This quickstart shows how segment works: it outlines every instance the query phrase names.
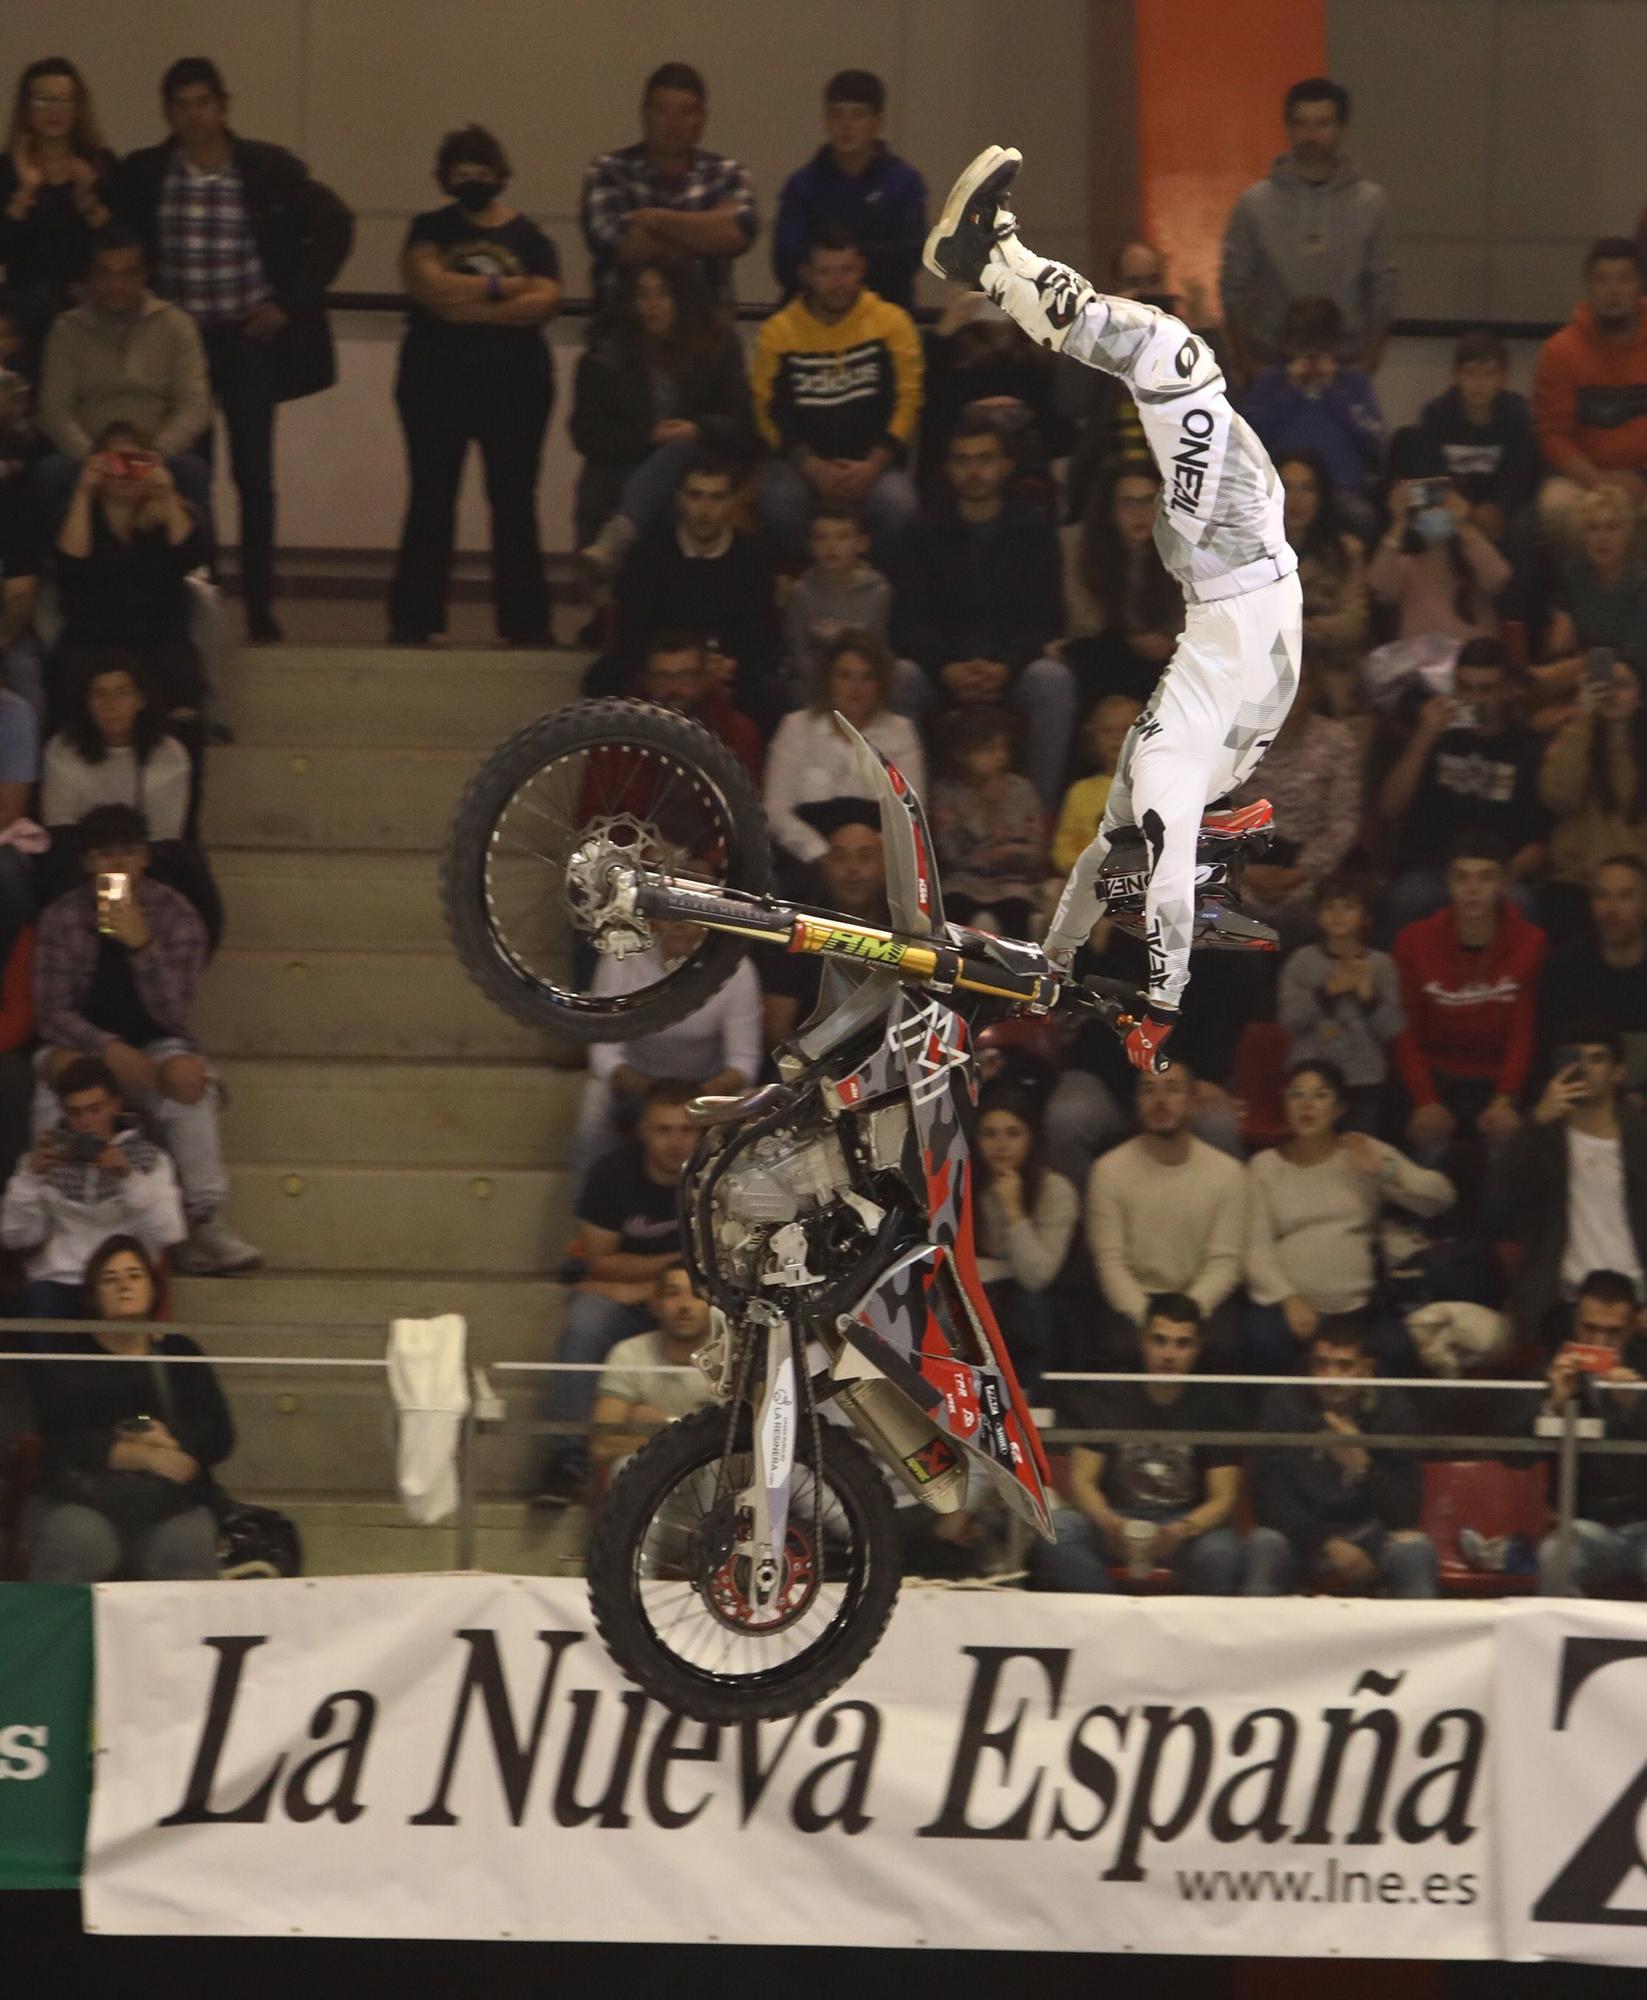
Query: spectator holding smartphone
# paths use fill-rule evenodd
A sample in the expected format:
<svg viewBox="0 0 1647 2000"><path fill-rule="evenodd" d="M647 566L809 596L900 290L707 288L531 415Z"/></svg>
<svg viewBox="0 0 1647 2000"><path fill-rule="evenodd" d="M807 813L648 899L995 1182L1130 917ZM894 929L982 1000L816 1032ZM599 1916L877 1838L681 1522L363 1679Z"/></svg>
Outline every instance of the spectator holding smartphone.
<svg viewBox="0 0 1647 2000"><path fill-rule="evenodd" d="M1464 642L1496 632L1494 600L1512 577L1510 565L1472 519L1470 505L1451 478L1399 480L1388 495L1389 525L1368 567L1367 584L1375 598L1396 608L1399 638L1439 634Z"/></svg>
<svg viewBox="0 0 1647 2000"><path fill-rule="evenodd" d="M1540 913L1546 929L1559 940L1577 933L1586 915L1590 883L1599 864L1613 855L1633 854L1647 862L1647 715L1638 671L1605 648L1597 648L1578 690L1576 704L1545 750L1539 777L1539 797L1552 816L1546 879L1540 889Z"/></svg>

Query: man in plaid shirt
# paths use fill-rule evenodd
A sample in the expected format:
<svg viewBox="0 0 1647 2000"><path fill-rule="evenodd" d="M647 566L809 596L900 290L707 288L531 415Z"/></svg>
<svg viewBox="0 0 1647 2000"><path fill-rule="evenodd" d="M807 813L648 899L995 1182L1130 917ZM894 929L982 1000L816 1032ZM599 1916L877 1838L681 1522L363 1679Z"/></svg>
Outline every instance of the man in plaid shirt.
<svg viewBox="0 0 1647 2000"><path fill-rule="evenodd" d="M39 921L32 967L32 1000L39 1040L36 1124L53 1116L49 1089L71 1062L82 1056L98 1056L114 1074L127 1103L154 1123L177 1168L190 1235L174 1256L174 1268L193 1275L225 1275L249 1270L261 1262L260 1253L217 1218L228 1192L218 1129L219 1091L215 1074L188 1034L188 1019L208 953L205 925L187 897L149 878L148 822L136 808L114 804L96 807L80 820L75 831L88 882L47 906Z"/></svg>
<svg viewBox="0 0 1647 2000"><path fill-rule="evenodd" d="M661 66L648 77L642 99L643 141L595 158L585 170L581 211L583 229L592 254L592 283L598 303L611 303L620 267L685 258L695 263L710 293L723 303L731 302L731 261L751 247L758 225L749 171L736 161L700 148L706 116L706 91L702 75L690 64L673 62Z"/></svg>

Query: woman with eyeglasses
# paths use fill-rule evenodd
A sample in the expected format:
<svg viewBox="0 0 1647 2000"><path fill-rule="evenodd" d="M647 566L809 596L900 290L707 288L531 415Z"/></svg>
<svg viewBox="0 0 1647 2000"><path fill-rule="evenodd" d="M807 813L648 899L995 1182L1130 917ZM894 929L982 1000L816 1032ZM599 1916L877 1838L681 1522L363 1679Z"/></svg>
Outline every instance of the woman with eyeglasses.
<svg viewBox="0 0 1647 2000"><path fill-rule="evenodd" d="M1285 1084L1286 1140L1249 1162L1246 1357L1256 1374L1305 1373L1309 1342L1323 1317L1368 1312L1375 1358L1382 1374L1421 1373L1411 1340L1397 1314L1380 1310L1378 1299L1377 1231L1386 1203L1425 1219L1450 1209L1456 1193L1446 1175L1419 1167L1388 1143L1367 1134L1341 1130L1348 1092L1342 1073L1332 1062L1314 1059L1294 1065Z"/></svg>
<svg viewBox="0 0 1647 2000"><path fill-rule="evenodd" d="M0 158L0 257L31 353L36 353L53 317L72 301L71 290L86 266L92 234L110 223L114 156L103 143L88 87L75 65L64 57L48 57L29 64L19 76L4 156Z"/></svg>

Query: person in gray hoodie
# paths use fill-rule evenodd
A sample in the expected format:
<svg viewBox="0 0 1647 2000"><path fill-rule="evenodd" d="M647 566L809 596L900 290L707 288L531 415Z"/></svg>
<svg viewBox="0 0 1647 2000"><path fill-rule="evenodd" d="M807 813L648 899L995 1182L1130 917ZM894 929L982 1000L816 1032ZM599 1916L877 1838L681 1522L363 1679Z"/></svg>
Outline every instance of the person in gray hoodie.
<svg viewBox="0 0 1647 2000"><path fill-rule="evenodd" d="M1288 306L1299 297L1330 297L1345 318L1341 359L1371 372L1379 365L1394 305L1395 267L1387 235L1387 202L1383 189L1360 174L1342 148L1351 106L1343 87L1319 76L1292 85L1283 105L1290 150L1276 157L1268 176L1245 189L1233 208L1223 241L1220 280L1233 373L1247 380L1262 366L1280 359L1280 328Z"/></svg>

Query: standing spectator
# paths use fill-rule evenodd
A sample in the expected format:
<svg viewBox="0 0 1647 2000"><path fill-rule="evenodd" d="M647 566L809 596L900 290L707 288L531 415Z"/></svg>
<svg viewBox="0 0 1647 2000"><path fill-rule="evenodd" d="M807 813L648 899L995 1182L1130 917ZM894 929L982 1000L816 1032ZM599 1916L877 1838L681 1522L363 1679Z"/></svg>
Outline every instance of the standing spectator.
<svg viewBox="0 0 1647 2000"><path fill-rule="evenodd" d="M1538 1001L1538 1050L1543 1059L1556 1044L1570 1041L1570 1023L1594 1015L1620 1035L1647 1035L1647 863L1638 852L1607 856L1594 870L1589 889L1589 927L1549 953L1541 976Z"/></svg>
<svg viewBox="0 0 1647 2000"><path fill-rule="evenodd" d="M1224 237L1220 273L1227 336L1237 379L1250 379L1262 365L1280 359L1282 326L1288 306L1298 298L1329 298L1344 316L1340 357L1374 374L1380 362L1395 304L1395 265L1388 241L1385 191L1361 175L1341 148L1350 113L1349 93L1326 78L1310 78L1291 86L1283 103L1289 150L1277 157L1267 178L1249 186L1235 203Z"/></svg>
<svg viewBox="0 0 1647 2000"><path fill-rule="evenodd" d="M1182 591L1161 560L1152 535L1161 481L1152 460L1122 462L1094 483L1083 518L1060 530L1066 625L1064 656L1076 677L1081 710L1087 711L1113 695L1125 695L1141 705L1148 698L1177 645L1185 617Z"/></svg>
<svg viewBox="0 0 1647 2000"><path fill-rule="evenodd" d="M680 258L691 260L707 290L724 306L732 301L732 261L748 251L758 228L753 190L748 171L736 161L700 147L706 119L706 85L699 71L686 62L667 62L646 79L641 105L642 141L597 157L585 169L581 201L582 227L591 255L591 285L599 304L611 303L620 268Z"/></svg>
<svg viewBox="0 0 1647 2000"><path fill-rule="evenodd" d="M1585 259L1586 300L1576 308L1572 320L1543 344L1533 380L1533 413L1539 447L1549 474L1539 495L1540 522L1545 532L1571 542L1577 527L1576 510L1585 493L1603 484L1618 487L1639 519L1647 493L1647 396L1647 326L1643 320L1642 270L1634 244L1626 237L1607 237L1593 244Z"/></svg>
<svg viewBox="0 0 1647 2000"><path fill-rule="evenodd" d="M62 1064L53 1084L59 1121L40 1131L26 1159L13 1172L0 1203L0 1239L11 1251L26 1253L25 1318L74 1318L80 1314L90 1257L109 1235L131 1231L155 1258L184 1239L186 1229L177 1176L171 1159L145 1136L123 1111L118 1083L104 1061L82 1056Z"/></svg>
<svg viewBox="0 0 1647 2000"><path fill-rule="evenodd" d="M62 728L46 745L41 775L40 816L47 827L71 829L95 806L125 804L142 812L153 840L168 841L182 838L190 814L191 760L176 736L169 732L136 657L119 651L91 651L75 658L77 674Z"/></svg>
<svg viewBox="0 0 1647 2000"><path fill-rule="evenodd" d="M1349 1090L1337 1065L1315 1058L1294 1063L1288 1075L1284 1102L1289 1136L1279 1146L1260 1153L1249 1164L1246 1356L1255 1373L1298 1373L1302 1349L1327 1319L1351 1313L1366 1314L1378 1289L1376 1231L1386 1202L1428 1219L1451 1207L1455 1192L1443 1174L1416 1166L1393 1147L1365 1133L1341 1131ZM1368 1345L1386 1374L1411 1373L1417 1358L1399 1317L1383 1312L1368 1323Z"/></svg>
<svg viewBox="0 0 1647 2000"><path fill-rule="evenodd" d="M161 294L184 308L200 328L210 370L211 391L222 412L240 511L240 573L249 637L264 642L282 636L273 614L276 521L272 458L276 405L322 391L336 380L335 353L324 299L353 247L353 216L334 191L311 177L302 160L276 144L243 138L229 128L229 91L214 61L197 55L172 63L161 80L161 103L173 137L129 155L120 172L120 202L146 240ZM210 460L212 437L209 415L202 444Z"/></svg>
<svg viewBox="0 0 1647 2000"><path fill-rule="evenodd" d="M764 802L773 836L787 855L809 869L820 861L829 845L821 832L798 815L800 806L861 793L865 781L858 747L844 734L835 718L838 713L896 767L923 804L927 794L924 752L912 722L890 707L894 665L885 647L869 633L846 630L827 647L815 675L810 706L785 715L769 745Z"/></svg>
<svg viewBox="0 0 1647 2000"><path fill-rule="evenodd" d="M1247 1596L1274 1596L1305 1585L1321 1585L1337 1595L1377 1590L1393 1598L1434 1598L1437 1594L1435 1548L1418 1526L1422 1496L1420 1460L1412 1452L1372 1449L1366 1441L1382 1435L1413 1435L1420 1426L1412 1404L1402 1391L1373 1385L1373 1360L1361 1322L1353 1316L1323 1321L1311 1340L1308 1372L1316 1379L1313 1388L1272 1388L1259 1417L1261 1430L1321 1436L1316 1449L1274 1448L1259 1454L1255 1480L1254 1519L1247 1546Z"/></svg>
<svg viewBox="0 0 1647 2000"><path fill-rule="evenodd" d="M560 294L556 248L535 223L502 200L513 171L500 143L484 127L473 125L446 134L436 155L435 180L452 197L448 206L413 217L401 255L401 275L411 301L396 383L396 402L406 439L410 492L389 603L391 643L422 644L445 627L457 497L470 442L482 455L491 520L494 605L498 635L508 644L539 647L548 644L549 600L538 531L537 480L553 395L553 363L543 329L558 309Z"/></svg>
<svg viewBox="0 0 1647 2000"><path fill-rule="evenodd" d="M1148 1382L1117 1384L1070 1396L1069 1420L1082 1428L1167 1433L1103 1446L1076 1445L1070 1455L1071 1505L1053 1510L1054 1544L1038 1544L1031 1557L1033 1581L1044 1590L1105 1592L1114 1589L1112 1568L1167 1567L1190 1594L1233 1595L1239 1591L1243 1562L1242 1542L1232 1522L1242 1479L1237 1453L1219 1444L1173 1442L1170 1433L1219 1431L1236 1427L1222 1391L1191 1379L1201 1355L1201 1309L1193 1298L1170 1291L1151 1298L1135 1341Z"/></svg>
<svg viewBox="0 0 1647 2000"><path fill-rule="evenodd" d="M1303 603L1302 633L1306 658L1320 678L1323 709L1334 717L1362 720L1363 700L1360 669L1367 638L1369 609L1364 546L1359 537L1345 526L1328 471L1317 453L1293 450L1275 460L1284 491L1284 527L1288 542L1298 556Z"/></svg>
<svg viewBox="0 0 1647 2000"><path fill-rule="evenodd" d="M1566 1041L1553 1052L1550 1079L1527 1123L1510 1138L1498 1160L1493 1190L1493 1221L1502 1238L1522 1246L1514 1289L1514 1309L1524 1337L1552 1345L1552 1322L1563 1302L1578 1299L1589 1273L1601 1269L1622 1273L1641 1300L1647 1268L1647 1118L1621 1098L1625 1070L1622 1039L1606 1021L1581 1017L1565 1025Z"/></svg>
<svg viewBox="0 0 1647 2000"><path fill-rule="evenodd" d="M207 935L199 914L181 894L147 878L149 832L143 814L122 804L96 807L78 824L83 866L90 880L48 906L39 921L33 966L34 1012L42 1045L38 1074L50 1086L78 1056L96 1055L111 1069L127 1102L155 1122L177 1166L190 1233L174 1259L176 1269L196 1275L231 1275L256 1267L262 1254L237 1236L219 1216L228 1194L218 1126L220 1092L214 1073L189 1033L189 1017L207 954Z"/></svg>
<svg viewBox="0 0 1647 2000"><path fill-rule="evenodd" d="M978 1190L978 1267L1021 1385L1032 1395L1054 1350L1054 1320L1047 1294L1065 1265L1079 1219L1079 1200L1074 1186L1044 1164L1038 1102L1027 1092L1005 1082L991 1082L980 1091L977 1128Z"/></svg>
<svg viewBox="0 0 1647 2000"><path fill-rule="evenodd" d="M866 70L846 69L831 77L824 90L825 143L807 165L790 174L782 189L773 240L773 267L782 296L788 298L800 288L802 265L819 230L832 223L846 227L863 250L869 286L878 296L908 310L914 303L914 286L926 231L924 180L915 168L890 150L882 137L886 93L881 78Z"/></svg>
<svg viewBox="0 0 1647 2000"><path fill-rule="evenodd" d="M1168 1072L1140 1074L1135 1102L1140 1132L1098 1159L1092 1168L1085 1195L1087 1238L1109 1313L1106 1331L1111 1354L1126 1351L1134 1329L1143 1324L1152 1293L1186 1292L1208 1322L1207 1341L1223 1357L1234 1345L1233 1313L1225 1308L1240 1280L1246 1233L1246 1178L1241 1164L1192 1135L1195 1078L1177 1061Z"/></svg>
<svg viewBox="0 0 1647 2000"><path fill-rule="evenodd" d="M1299 451L1314 452L1322 462L1347 520L1363 532L1374 519L1366 495L1369 480L1381 462L1385 440L1382 414L1369 372L1340 364L1344 316L1330 298L1304 298L1291 301L1282 322L1280 341L1284 359L1261 370L1242 399L1241 410L1275 461Z"/></svg>
<svg viewBox="0 0 1647 2000"><path fill-rule="evenodd" d="M104 143L88 86L76 66L64 57L48 57L29 63L19 76L0 172L0 257L28 356L35 356L53 318L73 301L73 289L86 270L92 236L110 223L115 158Z"/></svg>
<svg viewBox="0 0 1647 2000"><path fill-rule="evenodd" d="M863 254L851 234L837 224L819 230L800 269L802 293L762 324L750 366L756 417L763 438L776 455L763 469L756 488L756 507L768 536L791 557L804 553L813 510L820 502L858 508L883 560L897 545L919 508L913 483L904 467L922 405L921 343L908 313L865 287Z"/></svg>
<svg viewBox="0 0 1647 2000"><path fill-rule="evenodd" d="M649 1433L703 1406L712 1397L709 1382L692 1358L709 1334L709 1300L695 1289L692 1276L683 1264L667 1266L656 1278L650 1304L654 1327L622 1339L610 1350L598 1381L592 1413L589 1457L615 1477L626 1458L645 1444ZM634 1425L633 1432L601 1432L605 1425Z"/></svg>
<svg viewBox="0 0 1647 2000"><path fill-rule="evenodd" d="M1486 834L1503 843L1510 857L1507 877L1513 900L1524 907L1530 899L1523 888L1543 866L1548 821L1537 795L1543 747L1537 734L1513 719L1511 676L1496 639L1467 644L1456 661L1454 694L1432 696L1421 709L1414 732L1385 779L1379 798L1379 815L1398 831L1400 873L1387 898L1387 920L1391 932L1435 910L1445 898L1445 883L1438 860L1460 834Z"/></svg>
<svg viewBox="0 0 1647 2000"><path fill-rule="evenodd" d="M821 506L814 514L809 536L812 565L796 579L784 604L782 668L789 694L800 701L810 700L824 657L846 632L866 632L884 647L889 634L892 596L888 580L868 562L868 540L856 509L841 505Z"/></svg>
<svg viewBox="0 0 1647 2000"><path fill-rule="evenodd" d="M1492 637L1498 628L1494 602L1513 574L1505 558L1475 523L1469 503L1451 480L1397 480L1389 490L1389 527L1378 544L1366 576L1373 597L1395 608L1399 638L1438 634L1463 642Z"/></svg>
<svg viewBox="0 0 1647 2000"><path fill-rule="evenodd" d="M1049 815L1057 808L1073 730L1077 697L1073 674L1049 651L1062 625L1059 549L1055 529L1040 511L1007 493L1013 462L986 416L962 418L952 439L946 468L952 499L910 535L901 569L895 577L894 628L896 650L923 672L900 674L901 707L920 714L942 705L1008 705L1024 724L1024 767Z"/></svg>
<svg viewBox="0 0 1647 2000"><path fill-rule="evenodd" d="M1525 1086L1532 1058L1535 997L1546 937L1503 896L1507 878L1503 848L1490 836L1462 834L1452 843L1446 877L1448 902L1439 912L1405 926L1395 940L1393 954L1400 979L1406 1026L1394 1045L1396 1060L1411 1106L1406 1133L1421 1159L1437 1159L1461 1131L1475 1131L1490 1147L1507 1139L1521 1123L1516 1104Z"/></svg>
<svg viewBox="0 0 1647 2000"><path fill-rule="evenodd" d="M1369 945L1370 913L1365 888L1351 877L1329 876L1316 885L1313 901L1320 942L1303 944L1284 961L1280 974L1277 1015L1291 1036L1293 1061L1330 1061L1345 1078L1345 1124L1349 1130L1375 1131L1380 1121L1389 1068L1389 1049L1406 1024L1394 959Z"/></svg>
<svg viewBox="0 0 1647 2000"><path fill-rule="evenodd" d="M28 1521L31 1581L86 1584L125 1574L144 1580L209 1580L219 1575L212 1472L234 1448L233 1424L219 1384L191 1337L154 1328L159 1293L152 1252L133 1235L113 1235L100 1245L87 1270L83 1316L104 1322L94 1334L70 1334L63 1343L65 1359L37 1370L36 1405L43 1445L40 1493ZM189 1357L189 1366L167 1366L172 1357ZM124 1357L129 1365L110 1364L110 1355Z"/></svg>
<svg viewBox="0 0 1647 2000"><path fill-rule="evenodd" d="M1603 1438L1638 1443L1647 1442L1647 1396L1633 1390L1647 1378L1647 1341L1641 1330L1639 1279L1604 1267L1587 1272L1573 1302L1566 1342L1556 1350L1546 1375L1550 1388L1541 1413L1561 1418L1575 1400L1583 1417L1590 1418ZM1556 1529L1539 1546L1540 1594L1588 1596L1611 1585L1647 1586L1647 1457L1583 1452L1579 1456L1577 1512L1573 1525L1575 1574L1562 1579L1562 1534ZM1605 1355L1612 1357L1609 1367L1596 1366Z"/></svg>
<svg viewBox="0 0 1647 2000"><path fill-rule="evenodd" d="M1615 658L1606 683L1587 678L1580 683L1573 712L1548 743L1540 773L1539 796L1552 817L1547 877L1540 890L1540 908L1546 927L1557 939L1569 936L1582 925L1595 868L1613 854L1633 854L1647 862L1647 714L1638 670Z"/></svg>
<svg viewBox="0 0 1647 2000"><path fill-rule="evenodd" d="M150 292L144 251L138 235L116 223L94 236L86 269L86 302L56 317L46 342L40 408L40 425L56 451L36 469L37 484L54 514L61 510L86 459L115 424L143 433L149 447L163 456L174 481L204 513L208 498L208 475L196 451L211 422L211 407L206 355L190 315Z"/></svg>
<svg viewBox="0 0 1647 2000"><path fill-rule="evenodd" d="M1451 387L1424 405L1417 427L1416 448L1450 478L1471 505L1473 522L1496 543L1502 542L1505 528L1530 506L1537 489L1541 463L1528 399L1507 389L1509 351L1499 335L1483 331L1464 335L1454 348Z"/></svg>
<svg viewBox="0 0 1647 2000"><path fill-rule="evenodd" d="M1067 790L1058 815L1051 853L1053 872L1065 877L1097 832L1105 810L1126 735L1137 719L1141 707L1130 695L1119 694L1102 697L1086 718L1083 730L1084 743L1094 774L1076 780Z"/></svg>
<svg viewBox="0 0 1647 2000"><path fill-rule="evenodd" d="M584 1276L575 1284L554 1356L559 1362L603 1364L617 1343L652 1326L651 1302L660 1273L681 1260L678 1182L698 1138L684 1111L687 1100L699 1093L695 1085L660 1079L649 1085L634 1139L607 1153L591 1166L576 1202L577 1245ZM546 1470L532 1504L551 1508L579 1503L587 1486L589 1457L587 1439L581 1434L552 1438ZM596 1391L596 1377L588 1372L554 1375L547 1403L551 1422L580 1423L590 1416Z"/></svg>
<svg viewBox="0 0 1647 2000"><path fill-rule="evenodd" d="M727 460L754 454L753 414L742 347L735 330L720 317L685 261L675 260L625 268L612 309L592 328L590 344L578 363L569 431L582 460L574 502L575 532L583 563L602 581L611 578L635 536L653 531L667 519L683 472L705 450Z"/></svg>
<svg viewBox="0 0 1647 2000"><path fill-rule="evenodd" d="M1036 924L1036 901L1050 873L1046 815L1033 786L1013 769L1013 733L1009 717L999 709L971 708L946 716L941 733L945 773L932 788L932 837L942 872L946 913L963 924L974 923L1001 936L1027 938Z"/></svg>
<svg viewBox="0 0 1647 2000"><path fill-rule="evenodd" d="M813 828L827 844L815 865L820 884L819 906L830 913L881 926L887 924L885 860L879 805L871 799L849 795L795 807L796 816ZM771 1049L808 1021L819 1007L827 961L816 955L768 951L761 953L756 966L762 983L766 1046Z"/></svg>

